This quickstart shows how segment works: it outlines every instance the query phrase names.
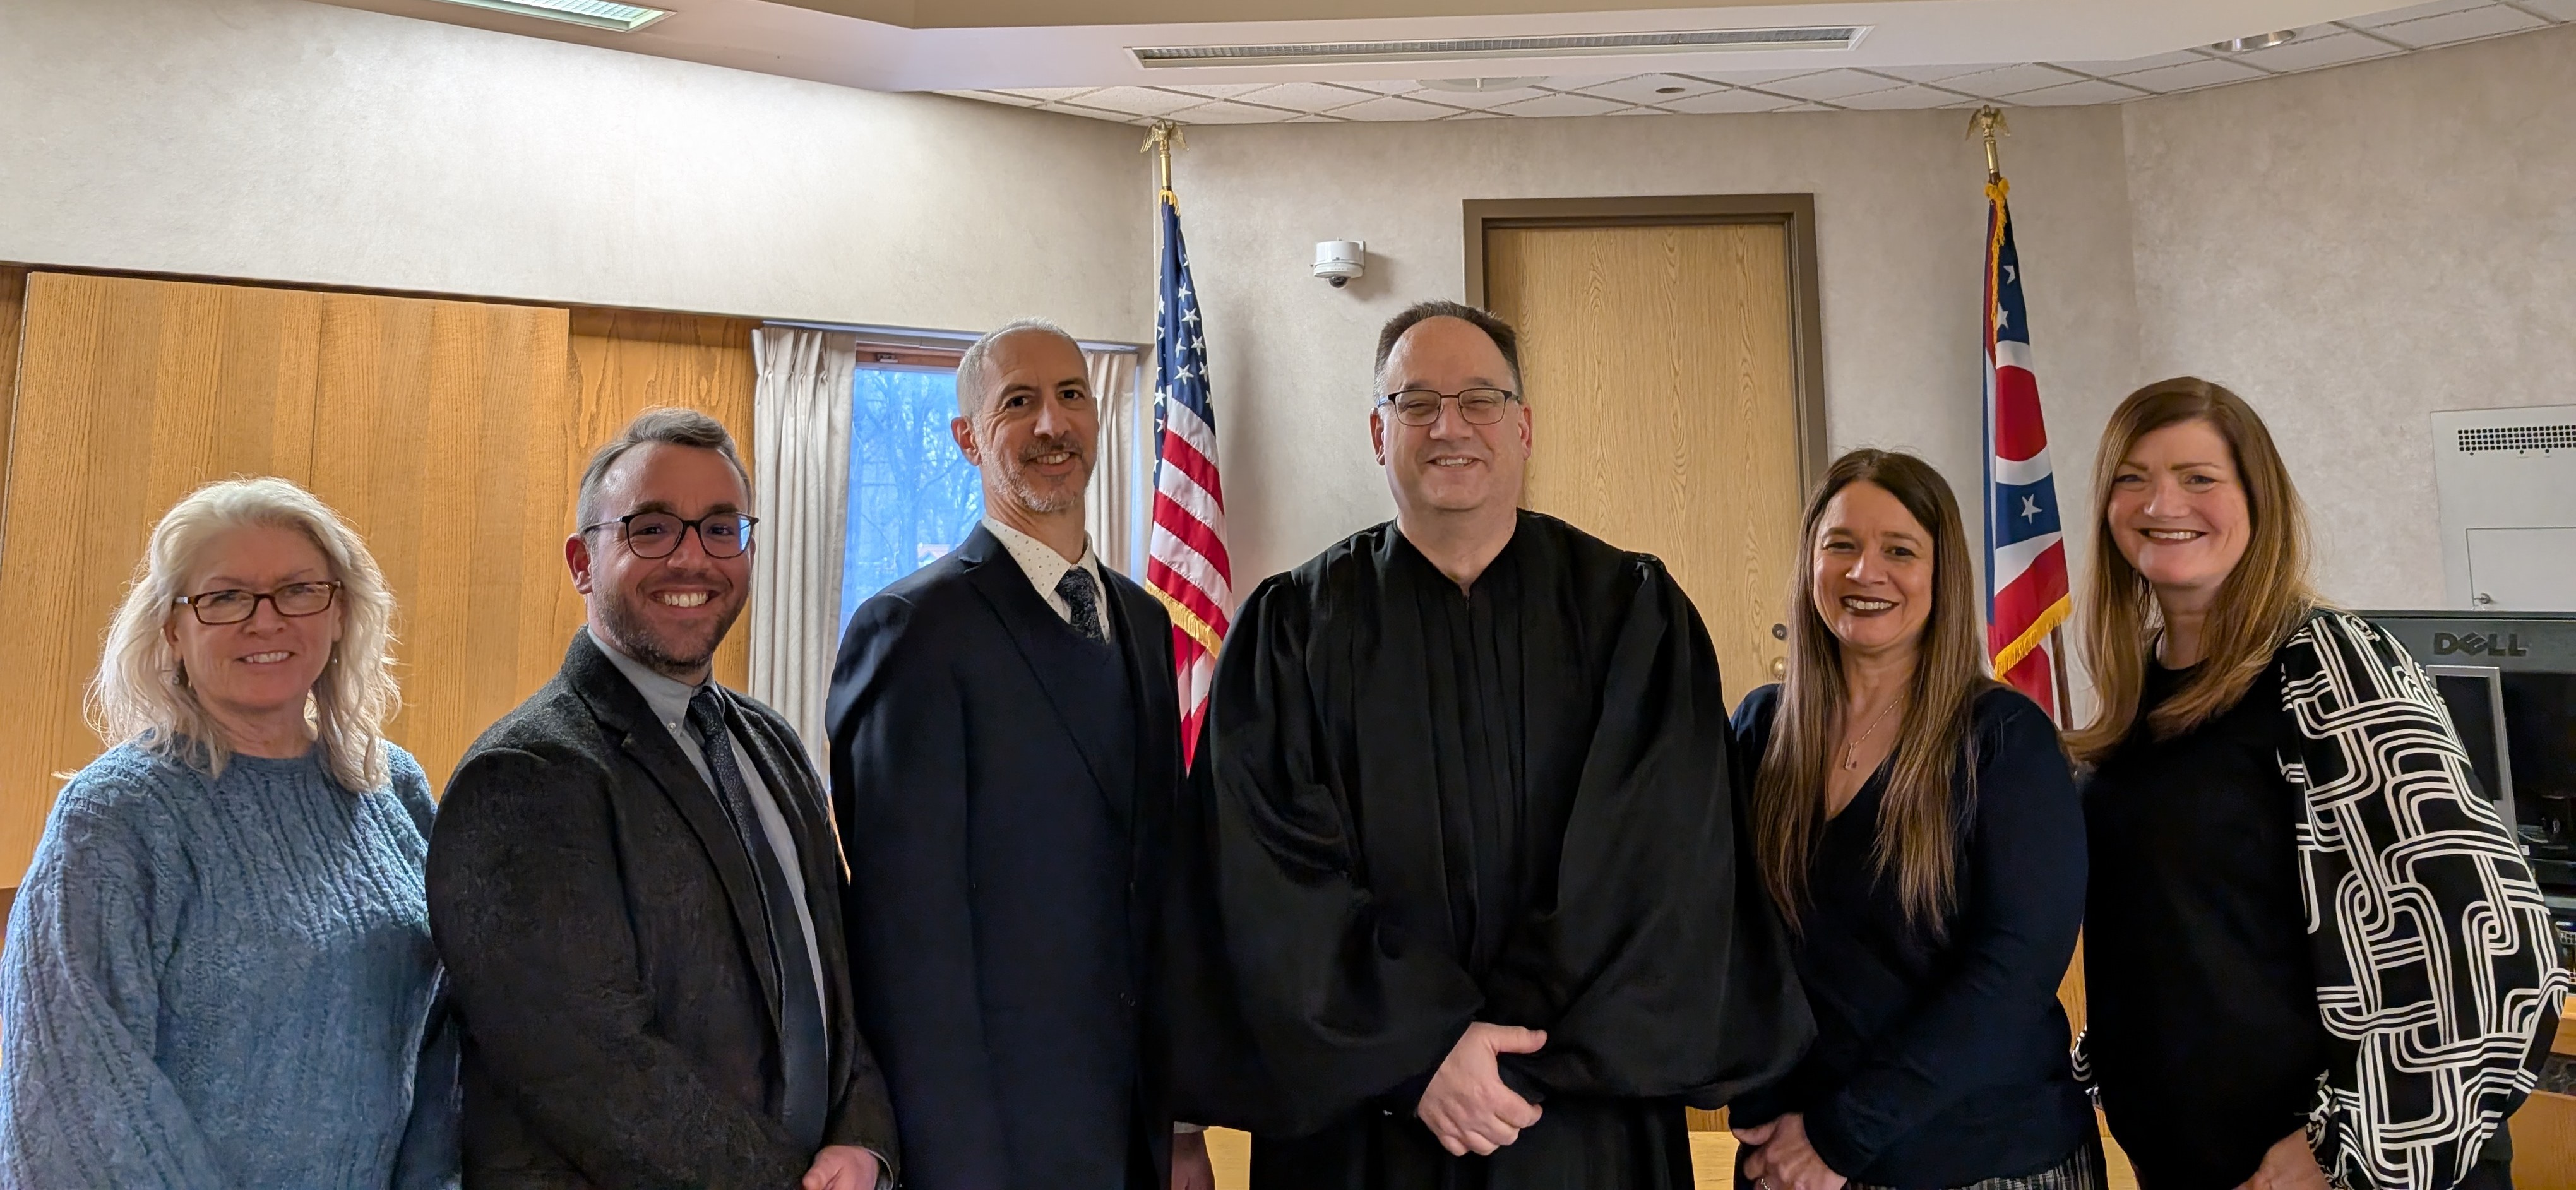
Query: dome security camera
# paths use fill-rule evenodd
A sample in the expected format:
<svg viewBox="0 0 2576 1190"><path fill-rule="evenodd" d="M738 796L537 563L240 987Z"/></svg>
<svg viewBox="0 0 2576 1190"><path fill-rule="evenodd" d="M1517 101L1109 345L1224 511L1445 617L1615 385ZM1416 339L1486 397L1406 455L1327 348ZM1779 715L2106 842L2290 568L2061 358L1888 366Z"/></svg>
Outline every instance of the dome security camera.
<svg viewBox="0 0 2576 1190"><path fill-rule="evenodd" d="M1365 269L1365 243L1361 241L1338 240L1319 242L1316 246L1312 275L1324 279L1336 289L1346 286L1349 281L1363 276Z"/></svg>

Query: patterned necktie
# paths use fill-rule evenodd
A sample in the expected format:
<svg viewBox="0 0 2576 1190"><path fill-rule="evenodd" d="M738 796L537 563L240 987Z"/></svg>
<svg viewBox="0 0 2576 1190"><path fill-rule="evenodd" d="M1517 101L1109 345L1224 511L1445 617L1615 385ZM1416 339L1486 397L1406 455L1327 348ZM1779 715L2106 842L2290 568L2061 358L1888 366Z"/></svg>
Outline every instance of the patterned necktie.
<svg viewBox="0 0 2576 1190"><path fill-rule="evenodd" d="M780 1119L792 1137L806 1149L819 1148L828 1108L826 1037L808 944L795 905L795 894L759 820L733 748L723 696L711 683L692 696L686 719L698 741L717 794L756 873L769 936L766 941L779 977L782 1069L784 1088Z"/></svg>
<svg viewBox="0 0 2576 1190"><path fill-rule="evenodd" d="M1071 611L1071 625L1076 632L1089 640L1106 643L1107 637L1100 613L1097 587L1091 574L1084 568L1078 565L1065 572L1055 588L1057 594L1065 600Z"/></svg>

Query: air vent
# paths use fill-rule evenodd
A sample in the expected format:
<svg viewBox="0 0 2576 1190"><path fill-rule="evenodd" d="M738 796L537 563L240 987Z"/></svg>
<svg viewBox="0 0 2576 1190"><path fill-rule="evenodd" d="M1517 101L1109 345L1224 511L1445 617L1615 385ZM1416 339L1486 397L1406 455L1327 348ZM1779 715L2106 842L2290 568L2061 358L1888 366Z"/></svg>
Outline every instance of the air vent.
<svg viewBox="0 0 2576 1190"><path fill-rule="evenodd" d="M2457 430L2457 449L2463 453L2477 453L2565 449L2576 448L2576 424L2467 428Z"/></svg>
<svg viewBox="0 0 2576 1190"><path fill-rule="evenodd" d="M1214 46L1129 47L1141 67L1156 68L1363 63L1389 63L1786 49L1849 49L1857 46L1872 26L1819 27L1650 32L1618 34L1504 37L1439 40Z"/></svg>

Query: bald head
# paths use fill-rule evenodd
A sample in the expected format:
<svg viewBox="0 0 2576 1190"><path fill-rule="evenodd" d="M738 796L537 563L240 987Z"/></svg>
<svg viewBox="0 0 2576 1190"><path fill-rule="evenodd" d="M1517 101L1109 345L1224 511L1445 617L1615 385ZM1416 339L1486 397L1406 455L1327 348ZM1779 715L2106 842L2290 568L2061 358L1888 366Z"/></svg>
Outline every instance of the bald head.
<svg viewBox="0 0 2576 1190"><path fill-rule="evenodd" d="M994 387L1002 381L1004 369L996 366L996 357L1008 340L1012 357L1031 354L1030 347L1039 349L1033 354L1048 356L1060 363L1067 354L1075 361L1083 360L1080 344L1059 326L1045 319L1018 319L983 335L963 353L957 370L956 389L959 416L972 421L993 395Z"/></svg>

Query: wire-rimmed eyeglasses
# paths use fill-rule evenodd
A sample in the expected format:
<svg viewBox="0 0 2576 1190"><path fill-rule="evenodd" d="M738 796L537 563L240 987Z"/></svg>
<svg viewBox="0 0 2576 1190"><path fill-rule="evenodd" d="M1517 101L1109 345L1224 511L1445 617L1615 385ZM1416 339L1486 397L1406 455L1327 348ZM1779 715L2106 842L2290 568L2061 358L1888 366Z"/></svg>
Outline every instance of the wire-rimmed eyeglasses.
<svg viewBox="0 0 2576 1190"><path fill-rule="evenodd" d="M1443 403L1455 400L1462 420L1471 425L1490 425L1502 422L1507 404L1520 400L1518 395L1508 390L1484 387L1471 387L1456 393L1443 393L1428 389L1407 389L1383 396L1378 403L1382 407L1391 407L1396 420L1407 426L1429 426L1438 420Z"/></svg>

